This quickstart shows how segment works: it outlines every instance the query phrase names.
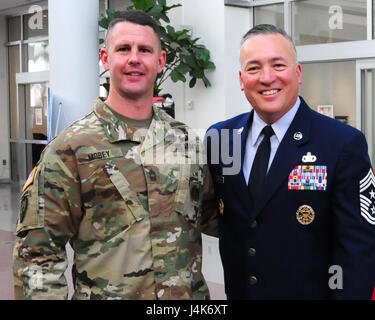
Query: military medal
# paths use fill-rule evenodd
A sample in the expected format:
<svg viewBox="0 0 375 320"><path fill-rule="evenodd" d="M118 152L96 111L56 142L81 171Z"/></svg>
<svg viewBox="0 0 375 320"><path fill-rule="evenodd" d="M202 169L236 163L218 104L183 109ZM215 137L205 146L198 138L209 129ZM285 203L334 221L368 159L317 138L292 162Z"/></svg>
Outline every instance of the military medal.
<svg viewBox="0 0 375 320"><path fill-rule="evenodd" d="M224 203L222 199L219 199L219 212L222 216L224 213Z"/></svg>
<svg viewBox="0 0 375 320"><path fill-rule="evenodd" d="M312 207L307 205L303 205L299 207L296 213L296 217L299 223L300 223L303 225L308 225L312 223L315 217L315 213Z"/></svg>
<svg viewBox="0 0 375 320"><path fill-rule="evenodd" d="M327 166L302 165L298 165L290 172L288 180L288 189L291 190L312 190L310 191L319 190L323 191L327 190Z"/></svg>

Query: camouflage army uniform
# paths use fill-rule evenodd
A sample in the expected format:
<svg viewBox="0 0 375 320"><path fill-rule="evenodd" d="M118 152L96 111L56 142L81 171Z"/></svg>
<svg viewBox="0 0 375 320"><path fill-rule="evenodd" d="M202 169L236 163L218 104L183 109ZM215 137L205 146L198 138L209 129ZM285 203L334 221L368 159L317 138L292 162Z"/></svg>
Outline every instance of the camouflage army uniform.
<svg viewBox="0 0 375 320"><path fill-rule="evenodd" d="M68 263L64 245L69 241L74 251L73 279L75 292L72 299L209 299L209 292L202 273L201 230L207 233L216 232L216 214L212 208L211 180L206 164L178 164L187 159L175 146L189 147L182 133L187 131L186 126L154 107L153 119L149 129L142 135L117 119L108 107L98 98L93 112L73 124L52 141L44 151L36 170L29 178L22 195L20 214L16 232L18 237L14 251L14 269L16 297L30 299L67 299L67 286L64 274ZM150 155L169 157L169 161L150 161ZM201 155L198 143L192 156Z"/></svg>

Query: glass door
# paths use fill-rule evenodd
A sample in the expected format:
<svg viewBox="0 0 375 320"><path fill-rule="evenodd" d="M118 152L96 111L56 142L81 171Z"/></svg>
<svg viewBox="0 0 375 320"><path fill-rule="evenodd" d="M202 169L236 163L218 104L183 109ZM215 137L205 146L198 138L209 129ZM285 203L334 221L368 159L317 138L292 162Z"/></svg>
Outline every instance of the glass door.
<svg viewBox="0 0 375 320"><path fill-rule="evenodd" d="M16 110L11 110L11 116L13 120L11 126L15 127L10 130L17 133L18 134L10 139L11 145L12 181L19 181L21 185L25 182L29 173L39 160L42 151L47 143L48 113L48 82L49 72L29 72L27 73L17 73L16 76L17 99Z"/></svg>
<svg viewBox="0 0 375 320"><path fill-rule="evenodd" d="M356 95L357 99L357 118L359 121L358 126L365 135L368 143L369 155L373 165L375 164L375 129L373 124L375 123L375 60L361 60L356 62L356 73L357 91Z"/></svg>

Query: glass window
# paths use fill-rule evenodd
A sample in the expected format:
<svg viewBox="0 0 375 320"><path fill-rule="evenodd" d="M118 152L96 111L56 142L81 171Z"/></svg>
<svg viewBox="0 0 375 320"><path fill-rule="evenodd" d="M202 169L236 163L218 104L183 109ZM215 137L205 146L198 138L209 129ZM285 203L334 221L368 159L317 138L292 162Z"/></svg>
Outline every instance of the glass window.
<svg viewBox="0 0 375 320"><path fill-rule="evenodd" d="M293 38L296 45L301 45L323 43L328 43L359 40L365 40L367 37L367 20L366 16L367 0L308 0L306 1L298 1L292 3L292 22Z"/></svg>
<svg viewBox="0 0 375 320"><path fill-rule="evenodd" d="M314 110L318 111L318 106L326 106L320 109L323 114L326 111L333 111L333 117L345 122L354 127L356 126L356 65L355 61L347 61L343 62L308 63L302 64L303 72L303 83L300 88L300 94L310 106Z"/></svg>
<svg viewBox="0 0 375 320"><path fill-rule="evenodd" d="M282 4L274 4L276 5L271 5L254 7L254 25L265 24L272 24L283 29L284 27L284 5Z"/></svg>
<svg viewBox="0 0 375 320"><path fill-rule="evenodd" d="M18 17L14 17L8 18L8 42L21 40L21 20L20 16L16 16Z"/></svg>
<svg viewBox="0 0 375 320"><path fill-rule="evenodd" d="M49 70L49 48L48 43L44 42L38 42L34 43L28 43L27 45L23 45L23 54L24 62L23 66L24 72L36 72L45 71Z"/></svg>
<svg viewBox="0 0 375 320"><path fill-rule="evenodd" d="M31 140L47 140L47 125L48 103L48 88L46 83L37 83L35 84L31 84L25 85L25 105L26 127L26 139Z"/></svg>
<svg viewBox="0 0 375 320"><path fill-rule="evenodd" d="M111 9L120 11L124 11L133 3L129 0L109 0L109 9Z"/></svg>
<svg viewBox="0 0 375 320"><path fill-rule="evenodd" d="M43 37L48 36L48 12L49 11L45 10L39 13L37 11L36 13L28 14L23 16L23 24L24 40L25 40L38 37Z"/></svg>
<svg viewBox="0 0 375 320"><path fill-rule="evenodd" d="M105 10L106 10L105 4L106 0L99 0L99 14L101 17L101 14L105 14Z"/></svg>

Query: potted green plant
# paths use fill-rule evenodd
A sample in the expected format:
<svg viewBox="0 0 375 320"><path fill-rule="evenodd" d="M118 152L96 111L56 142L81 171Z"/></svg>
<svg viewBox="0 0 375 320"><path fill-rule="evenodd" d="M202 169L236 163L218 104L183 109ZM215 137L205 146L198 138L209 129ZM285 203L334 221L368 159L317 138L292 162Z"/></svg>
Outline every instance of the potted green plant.
<svg viewBox="0 0 375 320"><path fill-rule="evenodd" d="M199 38L192 39L189 29L177 30L169 24L170 20L168 14L170 10L181 6L181 4L167 6L166 0L131 0L132 4L127 10L143 10L153 17L160 27L162 47L167 53L167 61L163 72L159 74L155 82L154 89L154 96L171 97L168 93L162 95L162 84L169 78L174 82L182 81L184 84L189 76L189 87L193 88L196 84L200 79L207 88L211 85L205 73L206 71L215 69L215 65L211 60L209 50L202 44L198 44ZM119 13L119 11L107 10L105 15L102 14L99 25L107 30L109 24ZM100 39L102 44L105 39ZM106 89L108 89L109 84L106 84Z"/></svg>

